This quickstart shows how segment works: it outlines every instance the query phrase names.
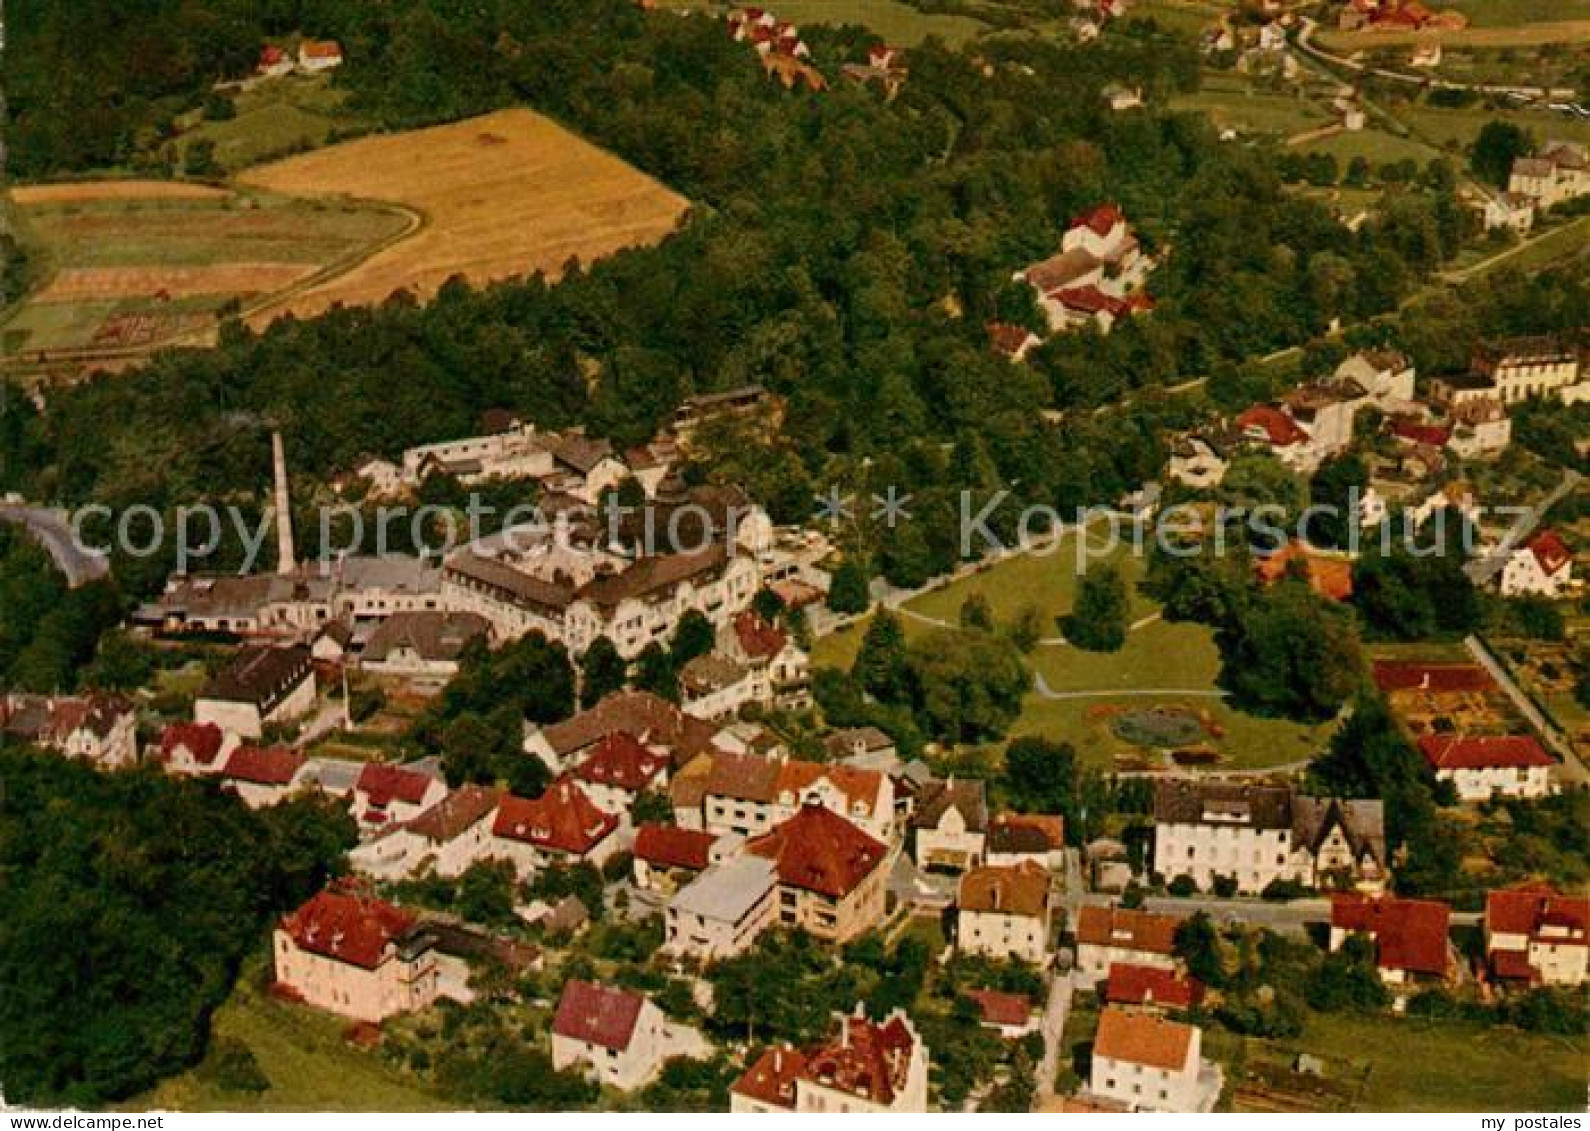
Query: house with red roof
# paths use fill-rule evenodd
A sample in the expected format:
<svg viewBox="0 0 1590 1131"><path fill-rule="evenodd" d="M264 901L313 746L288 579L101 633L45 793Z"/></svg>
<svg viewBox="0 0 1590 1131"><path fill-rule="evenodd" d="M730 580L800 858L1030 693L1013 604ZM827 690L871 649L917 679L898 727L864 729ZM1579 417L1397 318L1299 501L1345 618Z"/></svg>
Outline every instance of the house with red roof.
<svg viewBox="0 0 1590 1131"><path fill-rule="evenodd" d="M98 693L81 696L14 694L0 694L0 742L8 739L56 752L66 758L90 762L102 768L119 768L137 761L136 715L129 703L118 696Z"/></svg>
<svg viewBox="0 0 1590 1131"><path fill-rule="evenodd" d="M440 802L447 794L447 786L438 773L427 772L411 767L397 766L371 762L361 770L353 791L352 812L361 829L378 830L413 819Z"/></svg>
<svg viewBox="0 0 1590 1131"><path fill-rule="evenodd" d="M1447 904L1433 901L1400 898L1388 895L1368 896L1355 893L1336 893L1331 896L1330 950L1337 951L1353 933L1368 936L1375 944L1376 962L1382 981L1393 987L1419 982L1443 982L1451 977L1456 964L1449 938L1451 908Z"/></svg>
<svg viewBox="0 0 1590 1131"><path fill-rule="evenodd" d="M638 826L632 852L634 883L641 890L670 894L711 866L733 855L744 844L741 837L647 821Z"/></svg>
<svg viewBox="0 0 1590 1131"><path fill-rule="evenodd" d="M1175 1010L1187 1010L1202 1002L1205 987L1198 980L1176 970L1130 963L1114 963L1110 966L1105 993L1106 1001L1116 1005L1154 1007Z"/></svg>
<svg viewBox="0 0 1590 1131"><path fill-rule="evenodd" d="M601 738L570 771L569 777L578 782L590 800L606 812L620 816L628 813L643 792L666 790L672 758L667 751L650 747L629 731L615 731Z"/></svg>
<svg viewBox="0 0 1590 1131"><path fill-rule="evenodd" d="M1328 599L1339 602L1349 601L1353 593L1353 564L1350 559L1318 551L1299 539L1293 539L1284 546L1269 555L1256 559L1254 566L1255 576L1263 586L1271 586L1290 574L1294 566L1302 571L1314 592Z"/></svg>
<svg viewBox="0 0 1590 1131"><path fill-rule="evenodd" d="M1289 415L1274 405L1260 404L1248 408L1236 417L1234 423L1236 429L1246 440L1268 448L1284 464L1294 470L1308 470L1313 460L1308 431Z"/></svg>
<svg viewBox="0 0 1590 1131"><path fill-rule="evenodd" d="M977 1005L982 1025L996 1031L1003 1039L1014 1039L1038 1030L1039 1022L1030 999L1023 995L984 989L963 990L961 995Z"/></svg>
<svg viewBox="0 0 1590 1131"><path fill-rule="evenodd" d="M434 1002L440 991L434 942L411 913L352 889L327 888L280 921L272 937L276 985L306 1003L363 1022L379 1022L400 1013L422 1009Z"/></svg>
<svg viewBox="0 0 1590 1131"><path fill-rule="evenodd" d="M161 735L156 755L165 772L180 776L197 776L217 773L225 766L226 757L237 742L214 724L196 723L178 723L167 726Z"/></svg>
<svg viewBox="0 0 1590 1131"><path fill-rule="evenodd" d="M645 996L633 991L573 978L564 985L551 1027L552 1062L556 1070L581 1069L598 1082L628 1092L648 1084L671 1057L699 1057L710 1053L710 1047L696 1030L669 1022L658 1007Z"/></svg>
<svg viewBox="0 0 1590 1131"><path fill-rule="evenodd" d="M957 891L956 948L962 952L986 955L998 959L1018 958L1041 968L1047 963L1051 915L1050 874L1045 866L1031 862L1008 866L980 866L961 875Z"/></svg>
<svg viewBox="0 0 1590 1131"><path fill-rule="evenodd" d="M716 650L731 660L746 666L766 684L766 694L771 701L781 706L800 707L810 703L808 686L810 656L786 630L761 617L751 608L738 613L728 625L718 631Z"/></svg>
<svg viewBox="0 0 1590 1131"><path fill-rule="evenodd" d="M888 847L817 801L808 801L788 820L747 844L745 851L774 861L778 879L778 919L782 925L802 928L817 938L844 944L878 924L885 911Z"/></svg>
<svg viewBox="0 0 1590 1131"><path fill-rule="evenodd" d="M764 1051L731 1089L731 1113L926 1113L930 1055L909 1017L899 1008L881 1022L873 1022L859 1006L855 1014L841 1018L838 1033L825 1044L802 1051L785 1046Z"/></svg>
<svg viewBox="0 0 1590 1131"><path fill-rule="evenodd" d="M1548 529L1537 532L1513 552L1504 565L1499 578L1500 591L1503 596L1537 595L1555 599L1566 595L1572 583L1573 554L1558 532Z"/></svg>
<svg viewBox="0 0 1590 1131"><path fill-rule="evenodd" d="M1174 949L1175 931L1182 921L1180 917L1121 907L1088 906L1081 907L1075 925L1077 968L1084 976L1095 981L1105 978L1114 964L1123 963L1173 970L1176 964Z"/></svg>
<svg viewBox="0 0 1590 1131"><path fill-rule="evenodd" d="M244 744L232 751L218 776L224 790L235 793L250 808L268 807L281 801L298 787L307 760L301 752L285 747L264 747Z"/></svg>
<svg viewBox="0 0 1590 1131"><path fill-rule="evenodd" d="M307 37L300 42L297 59L297 69L304 73L309 74L324 72L341 65L345 59L339 42L332 40L319 40Z"/></svg>
<svg viewBox="0 0 1590 1131"><path fill-rule="evenodd" d="M1590 979L1590 898L1566 896L1545 882L1534 882L1488 893L1484 921L1485 948L1492 974L1498 979L1527 985L1580 986Z"/></svg>
<svg viewBox="0 0 1590 1131"><path fill-rule="evenodd" d="M1201 1057L1201 1029L1148 1012L1107 1005L1101 1012L1093 1048L1089 1086L1090 1095L1129 1105L1131 1110L1149 1112L1200 1113L1213 1110L1223 1086L1223 1073L1218 1065Z"/></svg>
<svg viewBox="0 0 1590 1131"><path fill-rule="evenodd" d="M1538 799L1551 793L1550 772L1556 761L1532 735L1472 735L1426 734L1418 739L1418 749L1439 780L1452 782L1461 801L1484 802L1498 797L1516 799Z"/></svg>
<svg viewBox="0 0 1590 1131"><path fill-rule="evenodd" d="M1028 353L1042 344L1042 340L1026 327L1011 323L991 320L985 327L991 347L1001 355L1013 362L1024 361Z"/></svg>
<svg viewBox="0 0 1590 1131"><path fill-rule="evenodd" d="M1153 309L1153 302L1142 290L1156 262L1143 252L1118 205L1105 202L1074 218L1062 236L1060 252L1015 274L1014 279L1032 287L1052 332L1061 332L1093 320L1104 333L1121 317Z"/></svg>
<svg viewBox="0 0 1590 1131"><path fill-rule="evenodd" d="M521 878L529 878L546 865L586 862L599 866L619 850L621 819L597 806L579 785L568 779L559 779L536 799L526 799L510 794L501 799L493 822L490 856L512 862Z"/></svg>
<svg viewBox="0 0 1590 1131"><path fill-rule="evenodd" d="M382 879L396 879L428 873L445 878L456 877L490 854L492 825L503 792L496 788L467 784L443 795L417 815L388 821L380 830L350 853L350 863L359 873Z"/></svg>

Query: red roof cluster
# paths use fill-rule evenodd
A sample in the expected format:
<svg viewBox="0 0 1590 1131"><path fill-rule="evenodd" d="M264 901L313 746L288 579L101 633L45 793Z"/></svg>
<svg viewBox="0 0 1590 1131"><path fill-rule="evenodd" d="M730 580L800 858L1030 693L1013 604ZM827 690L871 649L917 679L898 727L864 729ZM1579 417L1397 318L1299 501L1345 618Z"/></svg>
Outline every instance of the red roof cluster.
<svg viewBox="0 0 1590 1131"><path fill-rule="evenodd" d="M163 730L160 742L160 760L168 764L179 749L185 749L196 763L203 766L211 766L218 756L224 741L224 734L220 727L212 723L194 723L190 724L172 724Z"/></svg>
<svg viewBox="0 0 1590 1131"><path fill-rule="evenodd" d="M840 1039L808 1054L805 1077L823 1086L850 1093L882 1106L890 1105L908 1077L914 1042L913 1035L899 1015L881 1025L860 1016L847 1017Z"/></svg>
<svg viewBox="0 0 1590 1131"><path fill-rule="evenodd" d="M1107 294L1094 285L1090 284L1081 287L1060 288L1049 295L1069 310L1091 315L1106 313L1113 318L1120 318L1138 311L1147 311L1153 308L1153 300L1147 295L1140 292L1122 298Z"/></svg>
<svg viewBox="0 0 1590 1131"><path fill-rule="evenodd" d="M573 776L588 783L615 787L632 792L646 790L669 765L671 756L651 750L629 731L614 731L598 741L586 758L574 768Z"/></svg>
<svg viewBox="0 0 1590 1131"><path fill-rule="evenodd" d="M805 1073L807 1061L804 1053L790 1046L766 1049L749 1070L736 1081L731 1090L736 1093L766 1104L793 1110L795 1105L795 1089L797 1080Z"/></svg>
<svg viewBox="0 0 1590 1131"><path fill-rule="evenodd" d="M1450 906L1441 902L1397 898L1389 896L1371 897L1354 894L1332 894L1332 928L1369 934L1376 942L1377 963L1381 968L1443 976L1448 968Z"/></svg>
<svg viewBox="0 0 1590 1131"><path fill-rule="evenodd" d="M634 857L658 867L703 870L710 864L710 851L717 838L710 832L654 823L644 823L639 826L633 851Z"/></svg>
<svg viewBox="0 0 1590 1131"><path fill-rule="evenodd" d="M1435 693L1470 693L1491 691L1495 688L1494 680L1483 667L1472 663L1429 662L1401 660L1375 660L1372 665L1373 679L1378 688L1384 692L1419 690Z"/></svg>
<svg viewBox="0 0 1590 1131"><path fill-rule="evenodd" d="M415 805L421 804L435 779L422 773L401 767L370 762L362 768L355 790L366 795L370 805L384 809L395 801Z"/></svg>
<svg viewBox="0 0 1590 1131"><path fill-rule="evenodd" d="M1191 1008L1202 1000L1204 987L1195 979L1179 975L1172 971L1138 964L1115 963L1110 966L1106 991L1107 1000L1112 1003L1137 1005L1152 1004L1181 1009Z"/></svg>
<svg viewBox="0 0 1590 1131"><path fill-rule="evenodd" d="M388 946L411 932L417 921L413 915L383 901L327 888L281 920L281 927L300 949L370 969L378 967L386 956Z"/></svg>
<svg viewBox="0 0 1590 1131"><path fill-rule="evenodd" d="M1439 770L1540 767L1554 765L1554 760L1533 736L1481 736L1461 737L1446 735L1424 735L1418 741L1420 752L1432 768Z"/></svg>
<svg viewBox="0 0 1590 1131"><path fill-rule="evenodd" d="M774 860L781 883L837 899L843 898L855 890L880 864L887 852L885 846L848 821L819 804L806 803L792 818L747 845L748 851Z"/></svg>
<svg viewBox="0 0 1590 1131"><path fill-rule="evenodd" d="M1445 447L1451 436L1451 428L1435 425L1425 424L1410 420L1396 420L1391 423L1389 431L1396 438L1417 444L1426 444L1438 448Z"/></svg>
<svg viewBox="0 0 1590 1131"><path fill-rule="evenodd" d="M628 1049L645 999L641 995L625 990L600 986L581 980L571 980L564 985L552 1027L555 1035L618 1051Z"/></svg>
<svg viewBox="0 0 1590 1131"><path fill-rule="evenodd" d="M1261 404L1250 407L1238 416L1235 422L1238 428L1247 433L1262 433L1267 442L1276 447L1285 447L1308 440L1307 432L1293 419L1274 406Z"/></svg>
<svg viewBox="0 0 1590 1131"><path fill-rule="evenodd" d="M223 771L224 777L246 783L269 786L285 786L290 784L305 762L305 757L301 752L283 747L261 747L242 745L232 752Z"/></svg>
<svg viewBox="0 0 1590 1131"><path fill-rule="evenodd" d="M599 809L576 784L561 779L550 787L540 798L529 800L511 795L502 798L492 830L495 836L583 857L618 826L617 818Z"/></svg>
<svg viewBox="0 0 1590 1131"><path fill-rule="evenodd" d="M1492 891L1487 894L1486 925L1492 933L1516 934L1534 937L1541 934L1543 928L1553 928L1558 943L1573 942L1583 946L1590 941L1590 899L1564 896L1546 883L1537 882L1523 884L1510 889Z"/></svg>
<svg viewBox="0 0 1590 1131"><path fill-rule="evenodd" d="M745 609L734 618L733 627L741 649L747 656L758 659L771 659L784 650L788 641L787 635L775 625L758 616L754 610Z"/></svg>

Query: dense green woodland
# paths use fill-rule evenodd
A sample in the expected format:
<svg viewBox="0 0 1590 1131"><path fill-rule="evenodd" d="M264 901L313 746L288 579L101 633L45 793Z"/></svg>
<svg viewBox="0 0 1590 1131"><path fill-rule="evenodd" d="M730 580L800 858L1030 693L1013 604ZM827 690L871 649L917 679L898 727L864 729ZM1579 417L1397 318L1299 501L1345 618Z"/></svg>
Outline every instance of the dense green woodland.
<svg viewBox="0 0 1590 1131"><path fill-rule="evenodd" d="M209 1016L230 991L244 956L263 944L271 921L321 887L356 840L351 818L335 801L305 798L255 813L210 785L165 777L154 769L112 773L14 746L0 749L0 1076L10 1101L96 1105L135 1094L198 1059L208 1038Z"/></svg>
<svg viewBox="0 0 1590 1131"><path fill-rule="evenodd" d="M397 127L523 102L551 112L699 202L688 230L655 249L629 252L549 286L537 279L476 292L456 285L425 309L403 301L252 333L230 326L219 349L167 354L140 374L55 395L47 420L0 419L0 482L43 498L171 505L208 496L254 496L267 474L264 421L284 425L298 470L330 474L364 454L470 432L485 407L514 407L548 427L579 421L623 441L643 438L688 393L760 380L791 399L787 438L779 447L739 446L712 474L740 477L785 520L805 514L812 486L870 456L875 478L915 490L922 520L872 565L905 584L953 562L954 489L1016 482L1019 497L1069 507L1112 499L1161 467L1163 430L1197 405L1139 395L1131 410L1044 424L1039 409L1108 405L1129 392L1214 374L1226 389L1247 390L1242 361L1318 334L1335 315L1358 320L1389 309L1469 232L1447 168L1437 164L1356 235L1282 186L1273 152L1222 144L1201 115L1107 112L1097 91L1124 77L1162 93L1197 83L1192 46L1143 28L1079 49L1008 35L957 53L932 43L913 51L910 81L894 103L843 81L822 97L786 93L713 20L643 12L627 0L456 6L435 0L396 0L388 5L219 4L193 19L192 4L28 5L13 21L20 59L13 158L22 173L57 174L117 162L217 75L238 72L260 36L298 28L343 40L351 59L339 74L362 112ZM1167 256L1152 282L1159 309L1108 336L1064 335L1015 368L988 350L982 325L995 315L1036 324L1037 312L1010 272L1053 251L1070 217L1105 198L1120 201L1146 241ZM1509 329L1584 323L1585 289L1517 283ZM1435 325L1420 361L1451 360L1487 325L1459 316ZM813 30L809 42L825 66L858 56L869 40L857 29ZM133 24L177 48L149 72L118 54ZM82 69L93 64L98 114L71 118Z"/></svg>

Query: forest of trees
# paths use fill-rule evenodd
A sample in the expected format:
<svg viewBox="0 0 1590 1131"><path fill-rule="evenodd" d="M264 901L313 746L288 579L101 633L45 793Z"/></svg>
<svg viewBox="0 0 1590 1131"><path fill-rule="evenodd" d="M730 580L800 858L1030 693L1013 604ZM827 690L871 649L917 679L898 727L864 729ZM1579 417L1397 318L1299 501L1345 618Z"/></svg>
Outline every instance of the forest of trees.
<svg viewBox="0 0 1590 1131"><path fill-rule="evenodd" d="M137 1094L199 1059L207 1044L210 1015L230 992L244 957L260 946L275 916L303 901L339 869L357 836L348 812L335 800L307 797L255 812L211 785L166 777L154 769L106 774L88 765L11 746L0 749L0 1078L11 1102L96 1106Z"/></svg>

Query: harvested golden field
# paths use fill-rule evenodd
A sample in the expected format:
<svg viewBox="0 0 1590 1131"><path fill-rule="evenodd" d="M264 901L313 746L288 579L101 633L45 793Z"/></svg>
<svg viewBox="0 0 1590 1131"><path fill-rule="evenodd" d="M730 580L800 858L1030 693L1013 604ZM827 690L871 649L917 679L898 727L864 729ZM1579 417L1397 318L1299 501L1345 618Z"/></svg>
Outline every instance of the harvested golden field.
<svg viewBox="0 0 1590 1131"><path fill-rule="evenodd" d="M105 181L28 185L12 188L12 198L18 205L59 204L111 200L168 200L222 198L228 195L226 190L202 184L148 180L109 180Z"/></svg>
<svg viewBox="0 0 1590 1131"><path fill-rule="evenodd" d="M88 301L144 297L171 299L211 295L246 297L280 290L316 271L314 264L270 263L235 263L211 266L91 267L61 269L33 299L40 303Z"/></svg>
<svg viewBox="0 0 1590 1131"><path fill-rule="evenodd" d="M684 198L542 115L516 108L438 127L356 140L252 169L240 178L244 184L295 196L334 195L387 202L414 210L425 221L413 232L336 277L318 283L256 313L255 323L284 314L313 315L337 303L352 305L380 302L402 288L428 298L454 274L478 284L541 271L554 276L572 256L585 264L627 247L655 242L672 232L689 206Z"/></svg>
<svg viewBox="0 0 1590 1131"><path fill-rule="evenodd" d="M1559 20L1518 24L1514 26L1472 26L1461 29L1385 30L1365 29L1348 32L1322 29L1315 40L1324 49L1344 54L1387 47L1399 47L1438 42L1449 48L1481 48L1498 49L1531 47L1552 44L1581 44L1590 39L1590 20ZM1527 76L1520 79L1523 84L1530 81Z"/></svg>

